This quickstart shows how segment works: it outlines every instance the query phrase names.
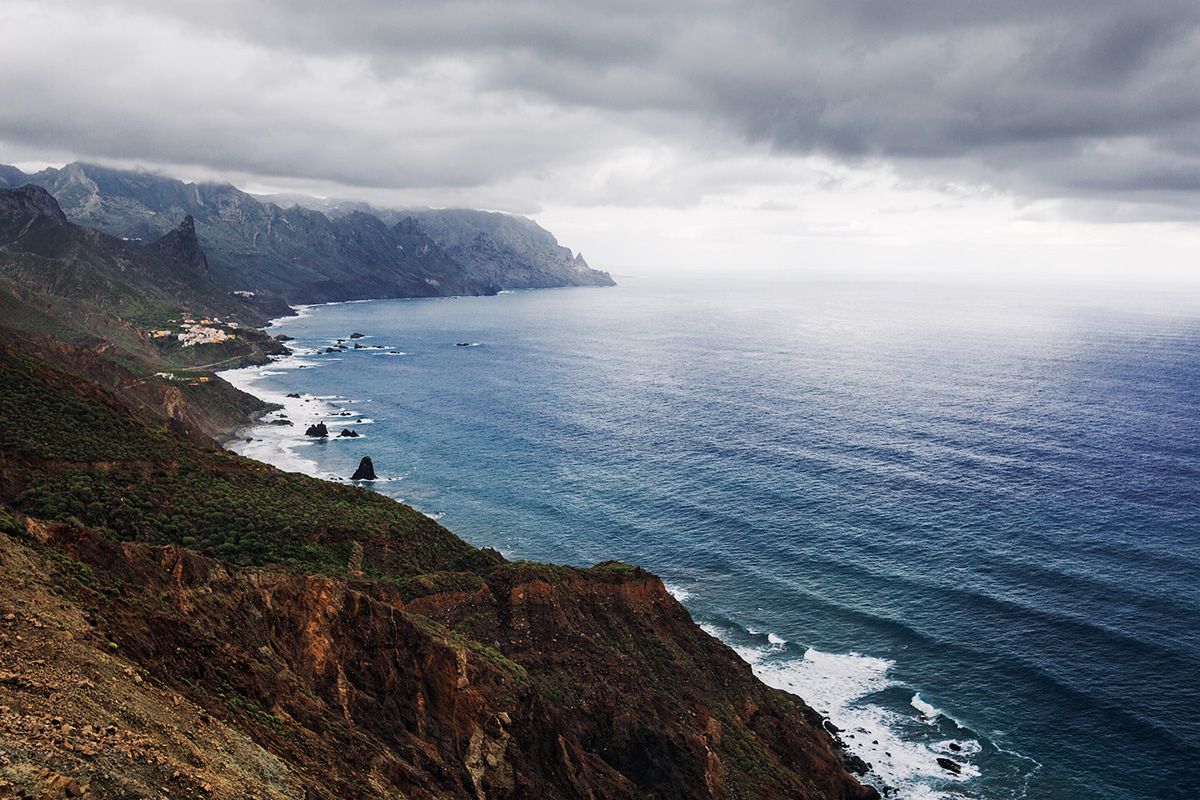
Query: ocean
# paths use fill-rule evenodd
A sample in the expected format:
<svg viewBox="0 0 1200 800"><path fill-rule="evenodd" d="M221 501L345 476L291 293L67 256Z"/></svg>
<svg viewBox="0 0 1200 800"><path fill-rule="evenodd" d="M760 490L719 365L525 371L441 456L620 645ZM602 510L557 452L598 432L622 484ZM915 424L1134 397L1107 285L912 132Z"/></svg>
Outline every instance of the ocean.
<svg viewBox="0 0 1200 800"><path fill-rule="evenodd" d="M799 694L842 729L848 746L873 766L869 780L904 798L1076 798L1124 800L1196 796L1200 783L1200 291L1144 287L792 280L684 281L634 276L614 288L516 292L481 298L376 301L307 307L272 330L292 336L296 355L270 365L224 374L246 390L282 403L294 427L259 425L230 447L280 467L344 481L367 454L381 477L372 488L417 507L476 545L494 547L508 557L586 565L611 558L637 563L659 574L704 628L733 647L767 683ZM335 439L306 441L304 427L324 419ZM339 340L363 349L324 353ZM959 763L959 775L938 764L938 757Z"/></svg>

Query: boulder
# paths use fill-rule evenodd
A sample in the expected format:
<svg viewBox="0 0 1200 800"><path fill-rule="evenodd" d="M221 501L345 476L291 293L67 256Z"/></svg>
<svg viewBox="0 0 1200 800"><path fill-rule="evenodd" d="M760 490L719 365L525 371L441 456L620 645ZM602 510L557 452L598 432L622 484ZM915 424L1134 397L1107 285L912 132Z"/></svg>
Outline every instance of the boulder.
<svg viewBox="0 0 1200 800"><path fill-rule="evenodd" d="M944 769L956 775L961 774L962 766L960 763L951 759L943 757L938 757L937 760L938 765Z"/></svg>
<svg viewBox="0 0 1200 800"><path fill-rule="evenodd" d="M328 437L328 430L326 424L322 422L311 426L307 429L305 435L312 437Z"/></svg>
<svg viewBox="0 0 1200 800"><path fill-rule="evenodd" d="M353 430L349 429L344 429L339 433L339 438L345 437L350 438L356 438L360 436L360 434Z"/></svg>
<svg viewBox="0 0 1200 800"><path fill-rule="evenodd" d="M288 393L285 397L298 399L302 396L298 393Z"/></svg>
<svg viewBox="0 0 1200 800"><path fill-rule="evenodd" d="M293 422L289 420L285 419L274 419L269 422L270 425L281 426L292 426Z"/></svg>
<svg viewBox="0 0 1200 800"><path fill-rule="evenodd" d="M352 476L350 480L375 480L376 476L371 458L364 455L358 467Z"/></svg>
<svg viewBox="0 0 1200 800"><path fill-rule="evenodd" d="M351 339L357 339L364 338L364 334L358 332L354 332L348 337Z"/></svg>

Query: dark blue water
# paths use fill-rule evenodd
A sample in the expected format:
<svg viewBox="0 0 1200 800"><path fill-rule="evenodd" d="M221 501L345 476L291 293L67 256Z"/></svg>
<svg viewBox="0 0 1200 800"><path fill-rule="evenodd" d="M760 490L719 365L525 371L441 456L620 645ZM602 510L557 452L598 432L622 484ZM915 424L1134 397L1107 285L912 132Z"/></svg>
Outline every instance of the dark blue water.
<svg viewBox="0 0 1200 800"><path fill-rule="evenodd" d="M618 289L527 292L487 298L359 303L319 307L279 328L310 349L360 330L373 350L299 357L254 379L255 392L333 397L363 438L316 444L296 443L322 403L291 404L299 429L270 429L245 451L322 474L348 476L365 453L388 480L375 487L430 513L468 540L518 557L584 564L619 557L659 573L697 618L751 661L764 680L802 695L847 731L848 741L902 797L1156 798L1193 796L1200 782L1200 297L1195 292L1073 288L806 283L676 288L631 278ZM938 754L965 765L958 779L935 764Z"/></svg>

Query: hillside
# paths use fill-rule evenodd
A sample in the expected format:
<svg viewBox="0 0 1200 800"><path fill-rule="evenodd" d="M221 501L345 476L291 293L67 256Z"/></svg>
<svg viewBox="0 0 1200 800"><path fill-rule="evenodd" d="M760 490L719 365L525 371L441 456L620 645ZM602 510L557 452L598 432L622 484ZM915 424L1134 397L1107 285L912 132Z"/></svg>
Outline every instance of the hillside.
<svg viewBox="0 0 1200 800"><path fill-rule="evenodd" d="M217 379L213 369L265 361L271 355L285 352L285 348L256 327L264 321L261 311L217 287L208 275L205 256L188 219L161 238L144 245L119 239L68 222L53 197L39 187L29 186L13 190L0 189L0 324L13 336L20 335L24 347L63 368L106 387L137 408L170 408L179 430L197 436L213 435L245 421L264 404ZM188 331L209 331L217 341L181 341Z"/></svg>
<svg viewBox="0 0 1200 800"><path fill-rule="evenodd" d="M611 286L616 284L607 272L592 269L582 256L559 244L553 234L528 218L509 214L470 209L436 208L378 209L364 203L289 195L273 198L320 211L336 219L355 213L369 213L392 225L406 218L414 219L449 256L465 266L470 272L504 288L550 288L568 286Z"/></svg>
<svg viewBox="0 0 1200 800"><path fill-rule="evenodd" d="M44 187L57 199L69 220L120 237L148 241L165 235L187 216L193 217L196 231L206 253L212 279L224 289L253 292L294 304L387 297L416 297L485 294L507 289L573 285L611 285L610 278L569 257L547 258L544 243L530 237L528 249L510 241L489 260L479 249L452 254L407 214L380 216L362 209L332 216L297 204L286 207L260 200L228 184L192 184L148 173L72 162L61 169L47 169L28 176L13 167L0 168L0 186L15 187L27 182Z"/></svg>
<svg viewBox="0 0 1200 800"><path fill-rule="evenodd" d="M0 653L0 774L10 788L71 784L103 797L167 788L182 797L338 797L853 798L876 796L855 782L817 715L794 697L761 685L732 651L700 630L655 576L615 562L586 569L506 562L494 552L475 549L420 513L373 492L286 473L180 437L156 415L131 408L92 383L53 368L6 337L0 347L0 560L6 574L24 576L0 588L5 647Z"/></svg>
<svg viewBox="0 0 1200 800"><path fill-rule="evenodd" d="M879 796L848 771L858 767L800 698L765 687L730 649L701 630L656 577L632 566L609 562L586 569L507 561L493 551L476 548L406 505L359 487L286 473L222 450L210 436L243 423L264 407L214 375L213 367L262 360L283 347L252 326L257 311L216 286L191 222L143 245L71 224L48 192L30 186L0 194L0 556L0 797L339 798L786 798L847 800ZM197 330L216 332L221 341L191 341Z"/></svg>
<svg viewBox="0 0 1200 800"><path fill-rule="evenodd" d="M540 288L579 285L609 286L614 284L608 273L593 270L582 256L559 244L552 234L529 219L504 214L466 209L428 209L402 212L411 215L448 254L476 274L499 284L516 281L524 286Z"/></svg>

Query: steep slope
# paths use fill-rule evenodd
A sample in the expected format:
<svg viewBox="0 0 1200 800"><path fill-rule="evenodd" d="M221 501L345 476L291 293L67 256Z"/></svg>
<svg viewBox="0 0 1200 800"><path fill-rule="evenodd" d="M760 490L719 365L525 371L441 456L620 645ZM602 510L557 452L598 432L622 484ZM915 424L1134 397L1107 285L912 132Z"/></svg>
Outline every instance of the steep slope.
<svg viewBox="0 0 1200 800"><path fill-rule="evenodd" d="M509 214L468 209L378 209L361 202L314 198L297 195L283 195L273 198L280 202L320 210L335 220L354 213L368 213L392 224L406 218L414 219L436 243L471 272L503 288L548 288L568 286L611 286L616 284L609 273L591 268L582 256L559 244L554 236L531 219Z"/></svg>
<svg viewBox="0 0 1200 800"><path fill-rule="evenodd" d="M169 414L180 432L201 437L238 425L265 406L207 372L214 366L265 362L268 355L285 352L285 348L253 326L263 321L258 311L216 287L210 279L193 229L187 222L149 246L123 241L69 223L53 198L41 187L28 186L14 190L0 189L0 324L14 334L19 330L23 347L102 385L137 407L176 410ZM191 314L198 319L223 317L229 337L221 342L184 347L176 335ZM172 378L156 377L154 373L178 373ZM184 396L193 398L191 405L180 402ZM127 378L124 368L135 370L135 375Z"/></svg>
<svg viewBox="0 0 1200 800"><path fill-rule="evenodd" d="M610 280L574 261L569 252L548 257L543 242L523 256L512 240L489 261L481 251L463 251L464 261L446 253L434 236L415 246L410 238L420 232L410 221L397 229L407 215L384 215L384 220L362 210L330 216L308 207L262 202L230 185L186 183L152 174L74 163L59 169L46 169L24 179L52 192L71 221L122 237L148 241L163 236L189 215L207 254L212 279L226 290L250 291L299 303L384 297L409 297L484 294L504 288L528 288L553 285L608 285ZM16 182L21 174L10 167L0 174L0 180Z"/></svg>
<svg viewBox="0 0 1200 800"><path fill-rule="evenodd" d="M74 163L59 169L48 169L27 177L29 181L46 188L58 199L70 220L122 237L147 240L165 236L178 220L190 216L206 251L212 279L226 290L248 291L284 299L292 304L378 297L429 296L487 293L489 284L465 274L460 266L439 253L436 257L419 257L405 249L401 240L388 235L359 238L361 220L333 221L319 212L297 207L286 209L260 201L228 184L190 184L148 173Z"/></svg>
<svg viewBox="0 0 1200 800"><path fill-rule="evenodd" d="M220 288L208 276L206 261L189 219L146 247L70 223L53 196L41 187L29 185L14 189L0 189L0 267L7 277L27 288L86 302L129 317L154 313L153 306L164 304L202 314L221 315L253 325L264 319L249 306Z"/></svg>
<svg viewBox="0 0 1200 800"><path fill-rule="evenodd" d="M21 580L0 583L0 609L9 609L0 634L19 646L0 650L0 779L9 787L77 786L102 797L150 791L185 797L644 798L864 798L878 795L854 781L817 716L796 697L764 687L729 649L699 629L655 577L627 565L605 564L587 570L505 562L495 553L475 549L423 515L375 493L286 473L181 439L161 417L135 410L89 381L58 371L0 338L0 565Z"/></svg>
<svg viewBox="0 0 1200 800"><path fill-rule="evenodd" d="M608 273L592 269L582 257L560 245L552 234L529 219L497 213L464 209L432 209L402 212L414 218L449 255L463 264L472 272L500 285L545 288L568 286L613 286L614 282Z"/></svg>

